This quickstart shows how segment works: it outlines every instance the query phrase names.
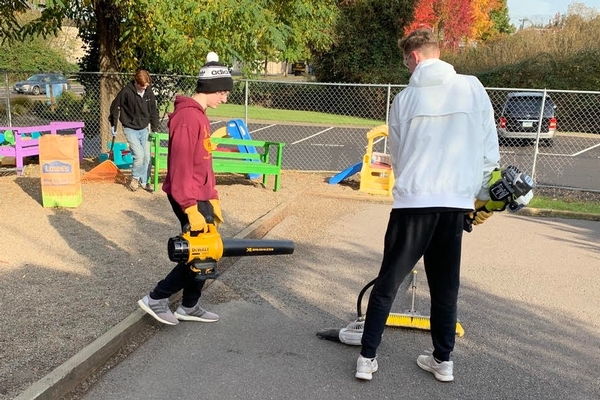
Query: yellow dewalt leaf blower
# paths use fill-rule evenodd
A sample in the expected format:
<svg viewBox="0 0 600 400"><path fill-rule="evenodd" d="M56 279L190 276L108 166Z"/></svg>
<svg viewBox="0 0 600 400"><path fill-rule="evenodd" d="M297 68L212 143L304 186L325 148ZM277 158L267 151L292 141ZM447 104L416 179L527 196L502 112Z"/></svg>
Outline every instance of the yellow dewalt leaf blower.
<svg viewBox="0 0 600 400"><path fill-rule="evenodd" d="M174 262L183 262L189 265L192 271L197 274L197 279L215 279L218 275L216 268L217 261L224 257L273 255L292 254L294 250L294 242L287 240L240 239L226 238L222 239L214 223L208 223L208 232L194 232L188 231L169 239L167 247L169 259Z"/></svg>

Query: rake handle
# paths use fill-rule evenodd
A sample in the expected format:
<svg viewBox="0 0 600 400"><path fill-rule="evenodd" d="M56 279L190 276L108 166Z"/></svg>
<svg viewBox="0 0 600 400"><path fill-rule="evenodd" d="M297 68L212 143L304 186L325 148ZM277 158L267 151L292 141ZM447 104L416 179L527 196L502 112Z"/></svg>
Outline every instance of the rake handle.
<svg viewBox="0 0 600 400"><path fill-rule="evenodd" d="M114 159L114 153L113 148L114 150L114 145L116 137L114 135L112 138L111 145L109 149L108 155L109 159Z"/></svg>
<svg viewBox="0 0 600 400"><path fill-rule="evenodd" d="M415 298L416 284L417 270L415 269L413 269L412 274L413 272L413 277L411 286L412 288L412 299L410 312L413 313L415 313Z"/></svg>

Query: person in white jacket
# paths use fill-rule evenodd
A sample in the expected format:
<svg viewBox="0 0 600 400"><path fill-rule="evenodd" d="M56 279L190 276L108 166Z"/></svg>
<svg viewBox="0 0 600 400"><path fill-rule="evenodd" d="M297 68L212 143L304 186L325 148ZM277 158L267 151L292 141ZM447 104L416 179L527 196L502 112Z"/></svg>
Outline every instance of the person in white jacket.
<svg viewBox="0 0 600 400"><path fill-rule="evenodd" d="M385 236L383 257L379 274L370 294L355 377L369 381L378 368L376 352L381 340L387 318L400 285L422 256L429 286L431 299L430 319L433 353L419 356L417 360L419 367L434 374L435 378L445 382L453 380L453 362L449 359L455 343L462 237L465 215L483 206L489 198L488 185L493 170L499 166L499 149L492 105L484 88L477 77L457 74L453 66L439 59L441 51L432 31L420 29L411 33L398 42L411 75L408 86L396 96L391 107L389 126L389 143L395 182L393 189L394 201ZM493 214L481 211L475 214L475 224L480 224Z"/></svg>

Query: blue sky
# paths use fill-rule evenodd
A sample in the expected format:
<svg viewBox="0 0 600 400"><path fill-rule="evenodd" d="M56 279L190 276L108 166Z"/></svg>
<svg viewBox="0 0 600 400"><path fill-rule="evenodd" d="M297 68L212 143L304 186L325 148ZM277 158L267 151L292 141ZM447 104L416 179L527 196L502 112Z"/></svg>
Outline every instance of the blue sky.
<svg viewBox="0 0 600 400"><path fill-rule="evenodd" d="M545 23L558 12L562 13L566 13L569 5L572 3L582 3L586 6L600 10L600 0L580 0L576 1L572 0L507 0L508 9L511 22L518 28L520 25L519 19L527 18L536 23Z"/></svg>

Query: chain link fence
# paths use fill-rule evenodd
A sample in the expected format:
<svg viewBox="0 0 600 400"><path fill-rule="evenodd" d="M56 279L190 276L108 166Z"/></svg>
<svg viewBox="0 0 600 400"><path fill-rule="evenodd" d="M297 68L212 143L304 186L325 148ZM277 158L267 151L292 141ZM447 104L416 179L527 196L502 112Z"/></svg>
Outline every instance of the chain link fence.
<svg viewBox="0 0 600 400"><path fill-rule="evenodd" d="M253 139L285 142L283 168L293 170L338 172L362 162L367 142L366 134L375 127L387 123L389 107L394 97L406 86L394 85L329 84L283 80L236 80L227 103L207 111L214 130L227 124L232 119L240 119L245 122ZM502 166L511 164L532 175L538 186L600 191L600 92L592 92L487 88L494 108L501 148ZM25 72L0 73L0 127L44 125L51 121L85 121L84 156L92 158L105 151L109 140L107 104L101 105L101 80L107 76L97 73L79 73L66 75L70 85L60 87L52 93L22 94L15 92L14 84L34 74ZM168 116L176 94L192 95L196 84L196 76L152 75L154 92L157 98L161 120L161 130L166 132ZM110 75L119 88L132 79L132 75ZM373 151L386 152L387 145L384 139L374 143ZM121 132L118 140L125 141Z"/></svg>

